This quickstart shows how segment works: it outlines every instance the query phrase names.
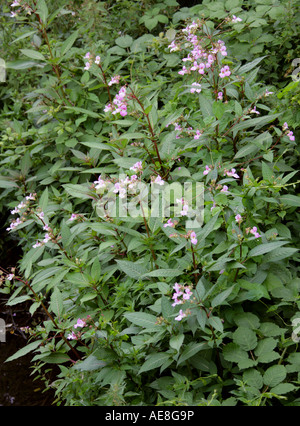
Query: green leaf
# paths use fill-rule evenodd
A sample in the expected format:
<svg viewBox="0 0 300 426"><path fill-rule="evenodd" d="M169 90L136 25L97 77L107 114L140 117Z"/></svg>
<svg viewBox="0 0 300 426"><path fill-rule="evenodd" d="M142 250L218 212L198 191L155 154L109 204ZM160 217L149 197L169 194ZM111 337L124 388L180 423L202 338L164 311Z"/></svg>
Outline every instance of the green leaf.
<svg viewBox="0 0 300 426"><path fill-rule="evenodd" d="M6 65L6 69L11 69L18 70L27 69L35 67L43 68L45 64L41 64L33 61L25 60L15 60L17 61L7 62Z"/></svg>
<svg viewBox="0 0 300 426"><path fill-rule="evenodd" d="M103 361L96 358L97 357L91 354L84 360L76 363L73 367L75 370L84 371L93 371L104 367L108 364L107 363Z"/></svg>
<svg viewBox="0 0 300 426"><path fill-rule="evenodd" d="M277 386L280 383L286 378L286 373L287 375L286 368L282 365L276 365L269 367L265 372L263 378L264 384L271 387Z"/></svg>
<svg viewBox="0 0 300 426"><path fill-rule="evenodd" d="M45 0L37 0L37 12L36 12L39 16L42 22L45 24L47 23L48 13L48 8L46 3Z"/></svg>
<svg viewBox="0 0 300 426"><path fill-rule="evenodd" d="M245 73L249 72L251 70L257 66L262 60L268 56L269 55L264 55L266 56L259 57L252 61L247 63L239 68L237 72L238 72L239 75Z"/></svg>
<svg viewBox="0 0 300 426"><path fill-rule="evenodd" d="M236 154L234 158L240 158L245 157L250 154L252 154L258 151L259 148L255 145L250 143L241 148Z"/></svg>
<svg viewBox="0 0 300 426"><path fill-rule="evenodd" d="M50 306L52 311L56 316L60 318L63 312L63 300L62 295L58 287L55 287L53 292L52 293L51 298L51 302Z"/></svg>
<svg viewBox="0 0 300 426"><path fill-rule="evenodd" d="M145 277L167 277L172 278L177 277L183 274L183 271L178 269L156 269L156 270L149 272L146 273L142 276Z"/></svg>
<svg viewBox="0 0 300 426"><path fill-rule="evenodd" d="M72 111L78 114L84 114L91 117L96 118L100 118L99 114L90 110L85 109L77 107L65 106L65 109L68 110Z"/></svg>
<svg viewBox="0 0 300 426"><path fill-rule="evenodd" d="M9 362L24 356L30 352L36 349L43 341L44 340L37 340L27 345L19 350L5 361L5 362Z"/></svg>
<svg viewBox="0 0 300 426"><path fill-rule="evenodd" d="M211 306L214 308L224 303L229 295L231 294L235 286L234 284L233 286L232 286L226 290L222 292L214 298L211 302Z"/></svg>
<svg viewBox="0 0 300 426"><path fill-rule="evenodd" d="M69 36L64 42L61 47L61 51L60 52L61 56L64 56L71 47L72 47L76 40L78 36L78 30L77 30Z"/></svg>
<svg viewBox="0 0 300 426"><path fill-rule="evenodd" d="M300 207L300 197L291 194L288 194L280 196L279 200L280 202L281 203L285 205L297 207Z"/></svg>
<svg viewBox="0 0 300 426"><path fill-rule="evenodd" d="M247 370L243 373L243 381L248 385L257 389L261 389L261 388L263 385L263 379L261 373L255 369L252 368Z"/></svg>
<svg viewBox="0 0 300 426"><path fill-rule="evenodd" d="M22 53L26 56L32 59L40 60L45 61L46 59L43 54L35 50L27 49L20 49L21 53Z"/></svg>
<svg viewBox="0 0 300 426"><path fill-rule="evenodd" d="M134 262L123 260L116 260L117 263L120 269L128 276L135 279L139 279L146 275L146 269L145 265L138 262Z"/></svg>
<svg viewBox="0 0 300 426"><path fill-rule="evenodd" d="M142 312L128 312L124 314L124 317L134 324L135 324L141 327L147 328L151 328L158 327L157 323L156 325L157 319L154 315Z"/></svg>
<svg viewBox="0 0 300 426"><path fill-rule="evenodd" d="M262 255L270 252L274 250L278 250L282 245L289 243L286 241L276 241L278 242L264 243L259 245L250 250L251 251L247 254L249 258Z"/></svg>
<svg viewBox="0 0 300 426"><path fill-rule="evenodd" d="M18 187L17 183L10 178L5 176L0 176L0 188L16 188Z"/></svg>
<svg viewBox="0 0 300 426"><path fill-rule="evenodd" d="M241 326L233 334L233 341L240 346L240 348L246 351L249 351L254 349L257 345L257 338L255 332L249 328Z"/></svg>
<svg viewBox="0 0 300 426"><path fill-rule="evenodd" d="M178 335L172 336L169 343L171 348L177 350L175 351L179 352L181 346L182 346L185 336L184 334L180 334Z"/></svg>
<svg viewBox="0 0 300 426"><path fill-rule="evenodd" d="M127 35L119 37L115 40L115 42L116 44L121 47L124 48L130 47L133 42L133 38L131 36Z"/></svg>
<svg viewBox="0 0 300 426"><path fill-rule="evenodd" d="M203 118L205 118L213 116L212 101L204 96L200 94L199 97L200 108L203 116Z"/></svg>
<svg viewBox="0 0 300 426"><path fill-rule="evenodd" d="M11 300L9 299L6 303L6 305L11 306L13 306L17 304L22 303L27 300L30 300L31 299L30 296L26 295L22 295L24 296L21 296L14 298Z"/></svg>
<svg viewBox="0 0 300 426"><path fill-rule="evenodd" d="M284 395L287 393L294 391L300 388L298 388L294 385L290 383L281 383L271 389L271 392L277 395Z"/></svg>
<svg viewBox="0 0 300 426"><path fill-rule="evenodd" d="M187 345L186 346L179 359L177 365L179 365L196 354L200 351L203 350L208 349L207 343L206 342L194 343L196 342L192 342Z"/></svg>
<svg viewBox="0 0 300 426"><path fill-rule="evenodd" d="M75 184L65 184L63 186L67 193L76 198L85 199L91 199L93 198L91 193L89 187L85 185Z"/></svg>
<svg viewBox="0 0 300 426"><path fill-rule="evenodd" d="M138 373L139 374L159 367L163 365L170 357L170 355L166 353L162 352L158 353L156 353L150 354L147 358L147 359L140 369Z"/></svg>

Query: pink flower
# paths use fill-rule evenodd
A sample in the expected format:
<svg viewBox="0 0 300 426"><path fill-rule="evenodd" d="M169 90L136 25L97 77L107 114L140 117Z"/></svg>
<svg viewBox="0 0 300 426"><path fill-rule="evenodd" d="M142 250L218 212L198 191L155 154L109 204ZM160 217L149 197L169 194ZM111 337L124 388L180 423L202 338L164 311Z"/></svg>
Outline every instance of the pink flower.
<svg viewBox="0 0 300 426"><path fill-rule="evenodd" d="M288 129L288 125L287 122L285 122L282 127L283 130L287 130Z"/></svg>
<svg viewBox="0 0 300 426"><path fill-rule="evenodd" d="M250 231L250 233L254 235L255 238L260 238L261 236L257 231L257 227L254 226Z"/></svg>
<svg viewBox="0 0 300 426"><path fill-rule="evenodd" d="M90 52L87 52L84 57L84 59L90 59Z"/></svg>
<svg viewBox="0 0 300 426"><path fill-rule="evenodd" d="M100 175L97 181L94 181L95 186L96 184L95 188L96 190L99 189L105 188L107 183L106 183L101 177ZM72 214L71 218L73 216ZM76 214L75 216L77 216Z"/></svg>
<svg viewBox="0 0 300 426"><path fill-rule="evenodd" d="M182 69L182 70L178 72L178 74L183 75L187 73L188 71L186 67L184 65Z"/></svg>
<svg viewBox="0 0 300 426"><path fill-rule="evenodd" d="M110 86L114 84L118 84L120 79L120 75L119 75L112 77L112 78L108 83L109 87Z"/></svg>
<svg viewBox="0 0 300 426"><path fill-rule="evenodd" d="M131 168L130 166L130 170L134 171L136 173L140 171L142 171L143 167L142 165L142 161L138 161L140 162L136 162Z"/></svg>
<svg viewBox="0 0 300 426"><path fill-rule="evenodd" d="M15 275L14 274L10 274L5 278L10 281L14 279Z"/></svg>
<svg viewBox="0 0 300 426"><path fill-rule="evenodd" d="M181 309L179 312L179 315L176 317L175 318L176 321L181 321L185 316L186 318L186 313L184 313Z"/></svg>
<svg viewBox="0 0 300 426"><path fill-rule="evenodd" d="M83 327L87 326L86 325L86 322L83 320L79 318L77 321L77 322L74 326L74 328Z"/></svg>
<svg viewBox="0 0 300 426"><path fill-rule="evenodd" d="M84 70L89 70L91 66L92 65L88 62L86 62L85 65Z"/></svg>
<svg viewBox="0 0 300 426"><path fill-rule="evenodd" d="M287 134L288 138L289 136L290 141L295 141L295 136L294 136L292 131L289 131Z"/></svg>
<svg viewBox="0 0 300 426"><path fill-rule="evenodd" d="M46 232L45 237L43 241L43 243L46 243L50 241L51 240L51 236L47 233Z"/></svg>
<svg viewBox="0 0 300 426"><path fill-rule="evenodd" d="M271 92L267 90L266 91L264 95L266 97L267 97L275 92Z"/></svg>
<svg viewBox="0 0 300 426"><path fill-rule="evenodd" d="M221 91L219 92L218 93L218 100L223 100L223 92Z"/></svg>
<svg viewBox="0 0 300 426"><path fill-rule="evenodd" d="M77 340L78 338L74 331L72 331L72 333L67 336L67 339L70 340Z"/></svg>
<svg viewBox="0 0 300 426"><path fill-rule="evenodd" d="M206 170L203 172L203 175L207 175L211 170L211 169L207 164L205 167Z"/></svg>
<svg viewBox="0 0 300 426"><path fill-rule="evenodd" d="M35 200L35 195L31 193L29 195L25 197L27 201L28 200Z"/></svg>
<svg viewBox="0 0 300 426"><path fill-rule="evenodd" d="M164 224L165 229L167 227L175 227L175 225L172 221L172 219L169 219L166 224Z"/></svg>
<svg viewBox="0 0 300 426"><path fill-rule="evenodd" d="M249 112L252 113L256 113L257 115L261 115L259 114L261 113L256 110L256 106L254 106L254 108Z"/></svg>
<svg viewBox="0 0 300 426"><path fill-rule="evenodd" d="M241 18L237 17L234 15L232 17L232 22L235 23L240 22L243 20Z"/></svg>
<svg viewBox="0 0 300 426"><path fill-rule="evenodd" d="M236 223L237 222L240 224L242 221L243 220L241 215L239 214L235 216Z"/></svg>
<svg viewBox="0 0 300 426"><path fill-rule="evenodd" d="M78 215L73 213L69 219L67 220L72 221L73 221L77 219Z"/></svg>
<svg viewBox="0 0 300 426"><path fill-rule="evenodd" d="M35 248L42 246L42 243L41 243L37 241L32 247Z"/></svg>
<svg viewBox="0 0 300 426"><path fill-rule="evenodd" d="M185 293L183 295L183 299L185 300L189 300L193 293L191 292L190 288L186 287L185 289Z"/></svg>
<svg viewBox="0 0 300 426"><path fill-rule="evenodd" d="M222 192L227 193L228 191L228 186L224 185L221 191L219 192Z"/></svg>
<svg viewBox="0 0 300 426"><path fill-rule="evenodd" d="M158 175L155 180L154 182L162 186L163 184L164 186L165 181L164 183L164 179L163 181L162 178Z"/></svg>
<svg viewBox="0 0 300 426"><path fill-rule="evenodd" d="M221 68L221 72L219 74L220 77L223 78L227 76L230 76L231 74L231 72L229 66L223 66L225 67Z"/></svg>
<svg viewBox="0 0 300 426"><path fill-rule="evenodd" d="M95 64L98 64L96 65L100 64L101 59L100 56L96 56L95 60Z"/></svg>
<svg viewBox="0 0 300 426"><path fill-rule="evenodd" d="M202 133L201 132L201 131L197 129L196 132L195 136L194 134L194 139L199 139L200 138Z"/></svg>
<svg viewBox="0 0 300 426"><path fill-rule="evenodd" d="M191 240L191 243L194 245L196 245L198 241L197 242L196 233L193 231L190 236Z"/></svg>
<svg viewBox="0 0 300 426"><path fill-rule="evenodd" d="M236 172L236 169L232 168L231 171L227 171L224 173L228 175L226 176L237 178L238 180L239 176Z"/></svg>
<svg viewBox="0 0 300 426"><path fill-rule="evenodd" d="M187 204L184 204L181 212L181 216L186 216L188 211L188 207L189 208Z"/></svg>

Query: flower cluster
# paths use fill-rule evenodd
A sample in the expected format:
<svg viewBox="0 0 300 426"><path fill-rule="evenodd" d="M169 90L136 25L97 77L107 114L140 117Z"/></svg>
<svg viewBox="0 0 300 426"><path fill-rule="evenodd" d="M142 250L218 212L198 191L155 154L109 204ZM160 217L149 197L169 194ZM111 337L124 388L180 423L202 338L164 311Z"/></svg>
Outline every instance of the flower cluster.
<svg viewBox="0 0 300 426"><path fill-rule="evenodd" d="M6 231L10 231L15 229L25 221L25 217L28 211L30 202L31 200L35 200L36 194L34 193L35 194L30 193L29 195L25 197L25 199L16 206L11 212L12 216L20 212L21 216L15 220L13 220L8 228L6 228Z"/></svg>
<svg viewBox="0 0 300 426"><path fill-rule="evenodd" d="M282 130L286 132L284 133L289 137L290 141L295 141L295 136L293 135L293 131L291 131L289 130L287 122L286 121L283 125Z"/></svg>
<svg viewBox="0 0 300 426"><path fill-rule="evenodd" d="M246 234L252 233L251 234L256 238L260 238L261 236L258 231L257 227L255 226L251 228L246 228ZM238 213L235 217L235 221L240 225L242 223L243 219L241 215L239 214Z"/></svg>
<svg viewBox="0 0 300 426"><path fill-rule="evenodd" d="M84 70L89 70L93 63L93 62L97 65L99 65L101 60L100 56L96 56L95 59L90 52L87 52L84 57L85 61L87 59L89 60L85 62L85 65Z"/></svg>
<svg viewBox="0 0 300 426"><path fill-rule="evenodd" d="M31 15L34 11L32 7L27 3L22 4L22 0L14 0L12 4L11 2L11 8L14 8L19 7L19 9L11 11L11 15L10 15L12 18L17 17L18 14L22 12L22 8L26 13L26 14Z"/></svg>
<svg viewBox="0 0 300 426"><path fill-rule="evenodd" d="M73 326L75 329L79 328L83 328L87 326L87 322L91 317L88 315L86 319L84 319L78 318L77 323ZM77 340L81 337L82 333L80 332L76 334L73 330L72 331L67 337L68 340Z"/></svg>
<svg viewBox="0 0 300 426"><path fill-rule="evenodd" d="M182 304L186 301L190 299L193 294L191 291L191 288L188 286L184 286L177 283L175 283L173 287L173 288L175 291L172 297L172 298L174 301L172 305L174 307L177 305Z"/></svg>
<svg viewBox="0 0 300 426"><path fill-rule="evenodd" d="M178 73L181 75L190 74L194 71L198 72L200 75L204 75L207 71L212 68L214 64L218 64L218 53L222 57L227 56L227 49L223 40L219 40L216 42L211 40L211 46L203 46L201 38L196 34L197 30L203 25L199 19L197 22L194 21L182 30L184 37L184 45L186 48L187 42L190 47L190 51L187 56L181 60L185 63L190 63L190 65L183 65L182 69ZM181 49L179 45L174 40L169 46L170 52L177 51ZM221 69L220 76L222 78L231 74L229 67L226 66ZM233 16L232 21L237 22L241 19ZM199 83L195 83L191 84L199 87L198 90L200 90ZM191 93L197 91L192 88Z"/></svg>
<svg viewBox="0 0 300 426"><path fill-rule="evenodd" d="M172 287L175 291L171 299L175 301L172 304L173 307L183 304L191 298L193 294L190 286L186 286L175 283L176 284ZM180 321L185 317L186 317L190 310L186 310L185 312L181 309L180 308L179 314L175 319L176 321Z"/></svg>
<svg viewBox="0 0 300 426"><path fill-rule="evenodd" d="M119 92L115 97L111 104L106 105L104 109L104 112L110 112L115 115L115 114L120 113L121 116L124 117L127 115L127 109L126 90L126 86L123 86L119 91Z"/></svg>

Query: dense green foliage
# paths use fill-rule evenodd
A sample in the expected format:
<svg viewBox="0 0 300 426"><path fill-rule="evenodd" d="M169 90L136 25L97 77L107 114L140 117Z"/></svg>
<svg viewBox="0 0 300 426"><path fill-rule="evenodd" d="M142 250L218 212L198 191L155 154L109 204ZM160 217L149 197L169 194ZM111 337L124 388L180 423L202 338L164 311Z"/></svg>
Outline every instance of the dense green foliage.
<svg viewBox="0 0 300 426"><path fill-rule="evenodd" d="M36 373L56 365L61 370L55 381L46 384L55 388L58 405L299 405L300 359L298 350L300 315L299 240L299 130L299 82L292 61L300 55L298 44L300 8L296 1L262 0L205 1L192 7L181 7L176 0L148 1L83 1L13 0L1 3L0 52L0 129L1 133L0 172L0 213L3 219L2 250L17 243L22 253L19 261L2 270L1 294L8 306L25 305L32 316L39 311L40 323L28 330L29 344L9 359L33 352L32 362ZM152 216L145 188L158 188L165 197L172 185L170 216ZM187 220L196 200L184 199L180 190L187 181L202 190L197 199L204 203L199 224ZM112 210L121 204L126 190L132 211L127 216L113 215Z"/></svg>

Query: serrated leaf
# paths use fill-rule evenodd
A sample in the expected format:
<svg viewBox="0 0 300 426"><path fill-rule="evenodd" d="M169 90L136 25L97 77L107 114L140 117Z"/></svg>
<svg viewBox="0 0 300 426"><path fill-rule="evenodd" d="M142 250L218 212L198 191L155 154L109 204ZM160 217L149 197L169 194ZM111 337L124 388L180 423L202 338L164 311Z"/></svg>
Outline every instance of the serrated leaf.
<svg viewBox="0 0 300 426"><path fill-rule="evenodd" d="M63 298L61 293L57 286L55 287L51 295L51 304L50 304L52 312L58 317L62 317L61 316L63 312Z"/></svg>
<svg viewBox="0 0 300 426"><path fill-rule="evenodd" d="M287 371L286 373L286 368L282 365L276 365L269 367L265 372L263 378L265 386L266 385L272 387L276 386L283 381L286 377Z"/></svg>
<svg viewBox="0 0 300 426"><path fill-rule="evenodd" d="M184 334L180 334L178 335L172 336L169 343L171 348L177 350L175 351L179 352L181 346L182 346L184 339L185 335Z"/></svg>
<svg viewBox="0 0 300 426"><path fill-rule="evenodd" d="M32 59L40 60L45 61L46 59L43 54L42 55L39 51L28 49L20 49L21 53L26 56Z"/></svg>
<svg viewBox="0 0 300 426"><path fill-rule="evenodd" d="M127 319L134 324L135 324L141 327L148 328L152 328L157 326L156 322L158 320L157 319L154 315L142 312L128 312L124 314L125 318Z"/></svg>
<svg viewBox="0 0 300 426"><path fill-rule="evenodd" d="M290 383L281 383L271 389L271 392L278 395L284 395L287 393L294 391L300 388Z"/></svg>
<svg viewBox="0 0 300 426"><path fill-rule="evenodd" d="M145 265L137 262L133 262L124 260L116 260L117 263L119 267L124 273L130 277L135 279L139 279L146 275L146 269Z"/></svg>
<svg viewBox="0 0 300 426"><path fill-rule="evenodd" d="M103 361L98 359L93 355L90 355L84 360L76 363L73 367L75 370L84 371L93 371L104 367L108 364L107 363Z"/></svg>
<svg viewBox="0 0 300 426"><path fill-rule="evenodd" d="M172 278L177 277L183 274L183 271L178 269L156 269L156 270L149 272L146 273L142 276L145 277L167 277Z"/></svg>
<svg viewBox="0 0 300 426"><path fill-rule="evenodd" d="M233 286L232 286L226 290L217 295L211 302L211 306L214 308L224 303L228 297L232 292L235 286L234 284Z"/></svg>
<svg viewBox="0 0 300 426"><path fill-rule="evenodd" d="M238 70L238 74L241 74L249 72L251 70L257 66L263 59L267 57L267 55L265 55L265 56L257 58L256 59L252 61L247 63L239 68Z"/></svg>
<svg viewBox="0 0 300 426"><path fill-rule="evenodd" d="M67 38L64 42L61 47L61 51L60 52L61 56L64 56L71 47L72 47L76 40L78 36L78 30L77 30Z"/></svg>
<svg viewBox="0 0 300 426"><path fill-rule="evenodd" d="M246 351L249 351L254 349L257 345L257 337L254 331L249 328L245 327L239 327L233 334L233 341L240 346L240 348Z"/></svg>
<svg viewBox="0 0 300 426"><path fill-rule="evenodd" d="M278 249L282 246L288 243L287 241L275 241L277 242L265 243L261 244L257 246L250 250L249 254L248 252L248 258L262 255Z"/></svg>
<svg viewBox="0 0 300 426"><path fill-rule="evenodd" d="M28 300L32 299L29 297L31 296L25 295L17 297L16 297L11 300L9 299L6 303L6 305L11 306L13 306L17 304L22 303L27 300Z"/></svg>
<svg viewBox="0 0 300 426"><path fill-rule="evenodd" d="M27 345L19 350L14 354L7 359L6 358L5 362L9 362L24 356L30 352L36 349L43 341L44 340L37 340Z"/></svg>
<svg viewBox="0 0 300 426"><path fill-rule="evenodd" d="M170 358L170 355L166 353L162 352L160 353L155 353L148 356L148 358L142 366L139 371L138 374L160 367L164 363Z"/></svg>
<svg viewBox="0 0 300 426"><path fill-rule="evenodd" d="M194 343L196 342L192 342L188 344L183 351L178 361L177 365L179 365L196 354L200 351L203 350L208 349L207 343L206 342Z"/></svg>
<svg viewBox="0 0 300 426"><path fill-rule="evenodd" d="M248 385L257 389L261 389L261 388L263 385L263 379L261 373L255 369L251 368L253 369L246 370L243 374L243 381Z"/></svg>
<svg viewBox="0 0 300 426"><path fill-rule="evenodd" d="M288 194L280 196L279 200L280 202L281 203L285 205L297 207L300 207L300 197L291 194Z"/></svg>

